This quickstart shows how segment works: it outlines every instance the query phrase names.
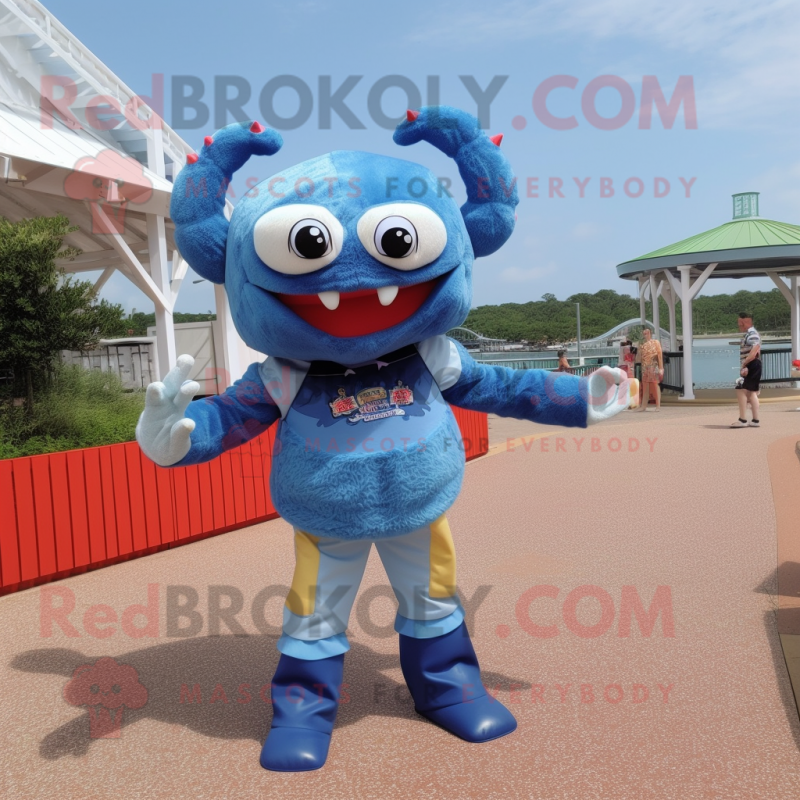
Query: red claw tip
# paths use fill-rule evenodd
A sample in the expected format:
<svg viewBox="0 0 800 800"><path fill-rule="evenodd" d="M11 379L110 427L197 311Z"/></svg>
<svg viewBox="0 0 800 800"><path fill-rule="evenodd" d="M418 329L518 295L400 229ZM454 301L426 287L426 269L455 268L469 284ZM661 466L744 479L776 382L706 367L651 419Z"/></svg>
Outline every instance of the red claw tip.
<svg viewBox="0 0 800 800"><path fill-rule="evenodd" d="M407 122L415 122L418 117L420 112L408 109L407 112Z"/></svg>
<svg viewBox="0 0 800 800"><path fill-rule="evenodd" d="M210 136L205 136L204 138L204 142L205 146L211 146L213 143L213 138Z"/></svg>
<svg viewBox="0 0 800 800"><path fill-rule="evenodd" d="M258 121L254 121L250 127L250 132L257 133L261 133L266 129Z"/></svg>
<svg viewBox="0 0 800 800"><path fill-rule="evenodd" d="M193 164L197 162L198 160L198 155L194 153L189 153L186 158L187 164Z"/></svg>
<svg viewBox="0 0 800 800"><path fill-rule="evenodd" d="M503 139L504 134L500 133L496 135L495 136L489 137L491 142L497 146L499 147Z"/></svg>

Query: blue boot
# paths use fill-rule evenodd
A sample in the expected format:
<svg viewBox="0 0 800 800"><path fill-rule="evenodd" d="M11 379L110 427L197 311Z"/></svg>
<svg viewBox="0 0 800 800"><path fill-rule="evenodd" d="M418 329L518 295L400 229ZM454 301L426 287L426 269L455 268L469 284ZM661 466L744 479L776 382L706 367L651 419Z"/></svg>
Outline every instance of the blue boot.
<svg viewBox="0 0 800 800"><path fill-rule="evenodd" d="M498 738L513 732L517 726L515 718L499 701L487 695L481 680L478 662L464 622L457 629L439 637L423 639L400 635L400 658L402 671L414 701L416 711L444 729L470 742L483 742Z"/></svg>
<svg viewBox="0 0 800 800"><path fill-rule="evenodd" d="M261 766L268 770L288 772L316 770L323 766L327 757L333 727L338 709L343 670L344 653L319 660L303 660L282 654L271 687L273 717L271 729L260 756Z"/></svg>

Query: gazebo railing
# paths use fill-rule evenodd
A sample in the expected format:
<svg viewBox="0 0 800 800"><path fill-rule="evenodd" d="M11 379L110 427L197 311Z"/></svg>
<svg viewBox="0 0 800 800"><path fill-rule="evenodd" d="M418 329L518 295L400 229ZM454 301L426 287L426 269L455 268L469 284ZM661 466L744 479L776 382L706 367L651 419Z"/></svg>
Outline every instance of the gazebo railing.
<svg viewBox="0 0 800 800"><path fill-rule="evenodd" d="M490 359L481 359L479 363L484 364L501 366L516 370L531 369L541 369L553 372L557 369L559 359L523 359L494 358ZM610 357L586 358L583 365L577 365L569 369L568 374L583 376L590 374L598 370L602 365L616 366L618 358L616 356Z"/></svg>
<svg viewBox="0 0 800 800"><path fill-rule="evenodd" d="M792 377L791 370L791 348L785 348L766 350L762 348L761 352L762 368L762 374L761 381L764 383L779 383L796 381L797 377Z"/></svg>
<svg viewBox="0 0 800 800"><path fill-rule="evenodd" d="M679 351L675 352L668 352L663 352L664 372L664 377L660 388L667 389L683 393L684 389L683 380L683 352Z"/></svg>
<svg viewBox="0 0 800 800"><path fill-rule="evenodd" d="M597 371L603 365L599 363L593 364L585 364L580 366L570 367L570 369L565 371L568 374L576 375L580 377L587 376ZM557 369L550 369L549 372L557 372Z"/></svg>
<svg viewBox="0 0 800 800"><path fill-rule="evenodd" d="M762 383L787 383L799 380L791 376L791 348L778 348L780 349L762 350ZM680 351L663 351L664 377L661 385L662 389L666 389L680 393L684 392L683 375L683 363L684 353ZM558 363L557 359L522 359L494 358L480 361L482 363L503 366L513 369L542 369L554 371ZM591 374L605 363L616 367L617 357L600 358L590 359L599 363L589 363L571 368L569 373L581 376ZM637 363L636 373L639 378L640 367ZM731 378L732 387L735 378Z"/></svg>
<svg viewBox="0 0 800 800"><path fill-rule="evenodd" d="M781 348L761 351L762 364L762 383L788 383L797 380L797 377L792 377L791 368L791 348ZM684 392L683 377L683 351L676 352L666 351L662 354L664 358L664 378L661 384L662 389L669 389L680 393Z"/></svg>

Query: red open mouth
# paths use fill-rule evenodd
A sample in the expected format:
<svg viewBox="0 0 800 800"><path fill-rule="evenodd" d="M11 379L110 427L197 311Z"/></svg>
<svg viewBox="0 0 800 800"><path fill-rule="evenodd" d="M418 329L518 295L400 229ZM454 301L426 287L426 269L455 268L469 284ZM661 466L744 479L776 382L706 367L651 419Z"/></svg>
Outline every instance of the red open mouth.
<svg viewBox="0 0 800 800"><path fill-rule="evenodd" d="M307 323L324 332L337 337L354 337L367 335L390 328L406 320L418 310L428 297L436 284L437 278L425 282L404 287L388 286L352 292L325 292L309 295L276 294L278 298L292 311Z"/></svg>

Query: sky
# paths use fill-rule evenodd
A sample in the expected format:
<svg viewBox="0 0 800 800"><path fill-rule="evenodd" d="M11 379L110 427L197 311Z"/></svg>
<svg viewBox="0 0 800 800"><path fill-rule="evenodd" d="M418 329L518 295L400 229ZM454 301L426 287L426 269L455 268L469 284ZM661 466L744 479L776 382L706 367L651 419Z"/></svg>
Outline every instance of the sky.
<svg viewBox="0 0 800 800"><path fill-rule="evenodd" d="M607 288L634 295L634 285L618 278L615 265L731 220L731 193L760 191L760 216L800 225L800 151L797 134L800 111L800 7L792 0L673 0L669 3L642 0L462 0L448 3L418 0L386 5L363 0L223 3L206 0L139 0L131 6L101 0L48 0L45 6L135 92L150 96L155 73L165 75L164 119L196 150L205 135L234 120L214 98L215 81L247 85L252 98L242 106L249 118L268 122L267 113L288 119L301 110L297 92L283 85L261 109L258 98L273 79L286 75L308 95L312 111L304 123L281 131L285 145L275 157L251 159L232 186L240 198L246 177L262 180L302 160L337 149L364 150L418 161L452 181L457 202L465 198L454 162L425 143L401 151L374 111L382 80L405 83L427 105L430 87L438 85L438 101L478 114L474 94L494 85L500 89L486 106L488 134L504 133L502 146L517 176L520 193L517 228L502 250L475 263L473 305L535 301L548 292L560 298ZM201 81L210 119L201 127L181 120L171 87L188 75ZM204 312L214 308L212 285L190 272L179 295L175 311ZM118 273L105 285L102 296L131 310L152 311L152 303ZM642 128L642 96L657 85L667 102L682 91L683 101L667 127L655 109L648 128ZM321 114L326 82L335 92L350 76L361 76L344 100L352 115L349 124L334 112L329 125ZM703 293L775 288L769 279L708 281ZM381 94L383 116L398 117L410 105L405 90L392 85Z"/></svg>

